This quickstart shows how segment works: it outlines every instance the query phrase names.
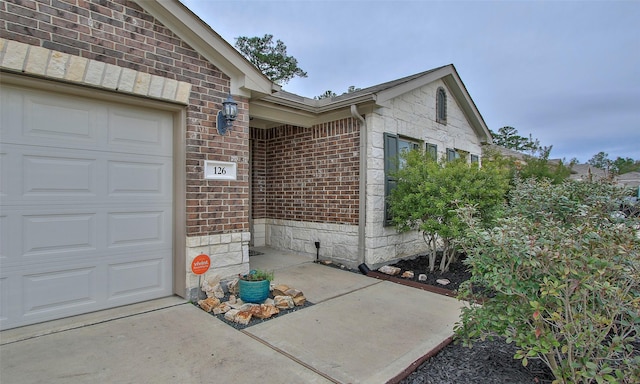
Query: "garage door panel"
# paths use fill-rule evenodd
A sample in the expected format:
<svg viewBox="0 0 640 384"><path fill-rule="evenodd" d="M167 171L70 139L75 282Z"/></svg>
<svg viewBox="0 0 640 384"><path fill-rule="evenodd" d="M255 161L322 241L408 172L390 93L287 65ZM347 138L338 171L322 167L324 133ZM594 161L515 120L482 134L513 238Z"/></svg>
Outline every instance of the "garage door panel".
<svg viewBox="0 0 640 384"><path fill-rule="evenodd" d="M11 241L10 231L11 227L9 224L9 217L3 211L0 215L0 268L5 260L9 255L9 250L11 245L10 241Z"/></svg>
<svg viewBox="0 0 640 384"><path fill-rule="evenodd" d="M45 194L48 198L52 195L73 195L75 199L79 195L88 195L93 196L97 195L95 179L96 165L97 160L94 158L82 158L62 157L40 156L31 155L23 157L23 181L24 185L23 192L26 195L32 195Z"/></svg>
<svg viewBox="0 0 640 384"><path fill-rule="evenodd" d="M75 142L82 145L98 142L98 135L99 127L106 116L103 109L93 103L89 103L79 98L55 98L38 93L25 95L25 106L23 110L23 135L32 139L43 139L48 143L52 140L63 140L68 144Z"/></svg>
<svg viewBox="0 0 640 384"><path fill-rule="evenodd" d="M152 195L159 197L170 195L171 180L166 177L171 165L169 161L154 163L130 160L128 161L110 161L108 164L108 184L109 196L114 197L137 195L137 196Z"/></svg>
<svg viewBox="0 0 640 384"><path fill-rule="evenodd" d="M136 212L114 213L108 215L108 226L109 230L107 247L116 247L166 243L168 240L168 235L165 229L167 222L168 211L140 211Z"/></svg>
<svg viewBox="0 0 640 384"><path fill-rule="evenodd" d="M23 315L27 317L58 312L67 311L73 308L86 307L96 303L98 299L96 295L96 267L88 267L87 268L67 269L23 276L22 283L22 291Z"/></svg>
<svg viewBox="0 0 640 384"><path fill-rule="evenodd" d="M8 308L10 304L10 300L9 291L10 293L9 284L9 277L0 277L0 326L8 320Z"/></svg>
<svg viewBox="0 0 640 384"><path fill-rule="evenodd" d="M167 124L171 124L171 120L166 118L166 115L161 115L142 109L121 108L113 107L109 109L108 128L108 140L111 150L135 153L143 153L158 155L171 155L172 151L172 144L171 130L167 128Z"/></svg>
<svg viewBox="0 0 640 384"><path fill-rule="evenodd" d="M108 271L107 277L109 282L109 300L115 300L134 295L157 292L165 292L166 295L171 293L166 291L167 287L167 279L171 277L167 275L167 270L166 260L161 257L152 259L128 262L110 265Z"/></svg>
<svg viewBox="0 0 640 384"><path fill-rule="evenodd" d="M7 154L4 150L4 148L0 148L0 199L3 199L7 197L8 193L7 189L8 185L9 169L9 158Z"/></svg>
<svg viewBox="0 0 640 384"><path fill-rule="evenodd" d="M23 217L23 250L22 254L26 256L45 253L65 253L83 251L93 251L97 249L96 238L96 214L57 214L29 215Z"/></svg>
<svg viewBox="0 0 640 384"><path fill-rule="evenodd" d="M14 143L22 143L36 145L42 144L49 145L53 144L80 147L95 147L100 141L100 135L106 125L107 112L105 108L85 98L70 96L58 97L46 91L32 90L7 85L3 85L2 104L2 123L6 128L6 136L2 141Z"/></svg>

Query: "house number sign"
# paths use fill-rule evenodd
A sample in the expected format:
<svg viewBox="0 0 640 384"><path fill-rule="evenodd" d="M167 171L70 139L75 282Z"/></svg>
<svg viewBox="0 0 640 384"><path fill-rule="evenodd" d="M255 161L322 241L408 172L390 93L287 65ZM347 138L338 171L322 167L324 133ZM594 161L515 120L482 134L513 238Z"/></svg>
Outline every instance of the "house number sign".
<svg viewBox="0 0 640 384"><path fill-rule="evenodd" d="M205 161L204 172L204 179L221 180L237 180L237 164L231 162Z"/></svg>

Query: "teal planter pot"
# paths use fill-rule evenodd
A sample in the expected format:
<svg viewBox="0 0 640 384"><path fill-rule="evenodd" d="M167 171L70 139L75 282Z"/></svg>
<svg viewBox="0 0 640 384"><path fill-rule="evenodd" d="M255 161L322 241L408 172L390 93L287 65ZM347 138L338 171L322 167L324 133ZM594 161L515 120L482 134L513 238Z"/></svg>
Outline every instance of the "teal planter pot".
<svg viewBox="0 0 640 384"><path fill-rule="evenodd" d="M241 300L246 303L256 303L256 304L264 302L268 298L270 290L270 280L253 281L249 281L241 279L239 281L239 295Z"/></svg>

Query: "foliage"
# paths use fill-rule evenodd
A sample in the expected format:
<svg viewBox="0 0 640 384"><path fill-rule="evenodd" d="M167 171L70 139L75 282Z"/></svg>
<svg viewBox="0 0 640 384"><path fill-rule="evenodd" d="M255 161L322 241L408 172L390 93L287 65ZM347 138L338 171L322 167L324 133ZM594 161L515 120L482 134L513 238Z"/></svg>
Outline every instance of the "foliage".
<svg viewBox="0 0 640 384"><path fill-rule="evenodd" d="M608 154L604 152L601 151L593 156L590 160L587 161L587 163L593 166L604 170L608 170L611 164L611 160L608 158Z"/></svg>
<svg viewBox="0 0 640 384"><path fill-rule="evenodd" d="M508 169L512 185L517 178L524 179L532 178L541 179L549 179L555 184L560 183L567 179L571 173L571 166L576 163L572 161L567 167L562 160L555 162L549 161L549 156L552 146L539 148L533 155L524 155L523 160L506 157L497 152L489 149L484 152L483 163L485 165L490 163Z"/></svg>
<svg viewBox="0 0 640 384"><path fill-rule="evenodd" d="M549 156L552 146L540 147L536 155L526 157L526 163L517 169L516 175L520 178L525 179L531 178L542 179L548 179L557 184L562 182L570 176L571 172L571 164L566 167L562 159L554 163L549 160Z"/></svg>
<svg viewBox="0 0 640 384"><path fill-rule="evenodd" d="M332 98L337 96L339 95L329 89L322 94L318 96L315 96L314 99L321 100L321 99ZM342 93L342 95L352 93L361 90L361 88L356 88L354 85L350 86L346 92Z"/></svg>
<svg viewBox="0 0 640 384"><path fill-rule="evenodd" d="M402 154L402 165L396 174L397 184L391 193L389 202L394 224L399 231L420 230L425 241L430 246L430 270L434 271L436 254L439 244L444 248L440 266L440 271L447 271L449 264L456 259L457 249L451 242L464 230L464 225L456 214L455 209L457 204L473 204L488 221L493 215L493 211L502 201L507 189L508 183L505 169L489 165L481 168L474 164L468 164L462 159L450 162L435 162L428 153L415 150Z"/></svg>
<svg viewBox="0 0 640 384"><path fill-rule="evenodd" d="M619 175L627 173L636 171L640 171L640 160L635 160L629 157L626 158L618 157L611 163L611 171Z"/></svg>
<svg viewBox="0 0 640 384"><path fill-rule="evenodd" d="M336 93L330 90L327 90L322 94L318 96L317 96L313 98L319 100L323 99L332 98L338 96Z"/></svg>
<svg viewBox="0 0 640 384"><path fill-rule="evenodd" d="M519 135L517 129L510 126L506 126L499 129L498 132L490 131L494 144L517 151L527 152L536 151L541 147L538 139L533 139L530 134L528 138Z"/></svg>
<svg viewBox="0 0 640 384"><path fill-rule="evenodd" d="M248 274L244 275L243 274L240 278L247 281L261 281L266 280L273 281L274 276L274 272L272 271L268 271L257 269L259 270L251 270Z"/></svg>
<svg viewBox="0 0 640 384"><path fill-rule="evenodd" d="M587 163L595 167L602 169L606 171L610 171L615 174L624 174L629 172L640 171L640 160L635 160L629 157L624 158L618 157L614 160L609 159L608 154L601 151L594 155Z"/></svg>
<svg viewBox="0 0 640 384"><path fill-rule="evenodd" d="M465 262L472 272L472 278L461 287L459 297L471 303L484 300L482 305L468 305L464 310L455 332L466 343L478 338L501 336L516 344L519 350L515 356L526 366L530 358L539 358L550 367L556 378L555 383L637 383L640 375L640 242L638 219L626 218L615 213L623 196L623 190L606 182L597 183L570 181L555 185L546 180L529 179L517 182L502 216L490 230L482 227L475 216L479 213L470 207L459 210L461 219L469 226L460 242L467 255ZM492 297L479 292L478 286L487 288L493 293Z"/></svg>
<svg viewBox="0 0 640 384"><path fill-rule="evenodd" d="M297 59L292 56L287 55L286 45L280 40L273 41L273 35L266 34L262 37L249 37L241 36L236 39L235 46L243 56L247 59L272 81L281 85L286 83L294 77L307 77L307 73L298 67Z"/></svg>

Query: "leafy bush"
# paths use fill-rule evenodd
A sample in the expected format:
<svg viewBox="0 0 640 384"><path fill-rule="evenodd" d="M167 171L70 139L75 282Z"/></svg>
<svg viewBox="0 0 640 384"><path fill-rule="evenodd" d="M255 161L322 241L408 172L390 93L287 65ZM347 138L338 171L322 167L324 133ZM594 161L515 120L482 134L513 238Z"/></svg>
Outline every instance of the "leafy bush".
<svg viewBox="0 0 640 384"><path fill-rule="evenodd" d="M640 221L615 214L624 192L609 183L567 182L553 186L549 181L530 180L517 182L504 213L493 228L487 230L480 225L472 207L459 210L460 218L469 225L460 243L467 255L465 262L471 270L473 278L460 288L460 298L471 303L483 301L482 305L472 304L464 308L456 333L467 344L478 338L501 336L516 344L519 350L515 356L526 365L529 358L540 358L550 367L556 378L555 383L638 383L640 375L640 253ZM489 298L477 293L481 285L495 293Z"/></svg>
<svg viewBox="0 0 640 384"><path fill-rule="evenodd" d="M389 202L394 224L399 231L420 230L430 249L430 271L435 269L436 250L442 245L443 256L441 260L440 271L446 271L450 263L455 260L457 249L451 242L461 234L465 226L455 212L457 204L472 204L482 213L484 218L489 221L493 216L495 208L501 205L508 186L506 169L489 166L480 168L475 164L468 164L462 159L439 163L432 159L429 154L414 150L402 155L403 165L396 174L397 184L391 193Z"/></svg>
<svg viewBox="0 0 640 384"><path fill-rule="evenodd" d="M241 279L248 281L261 281L266 280L273 281L274 276L274 272L272 271L268 271L257 269L259 270L251 270L248 274L240 276Z"/></svg>

